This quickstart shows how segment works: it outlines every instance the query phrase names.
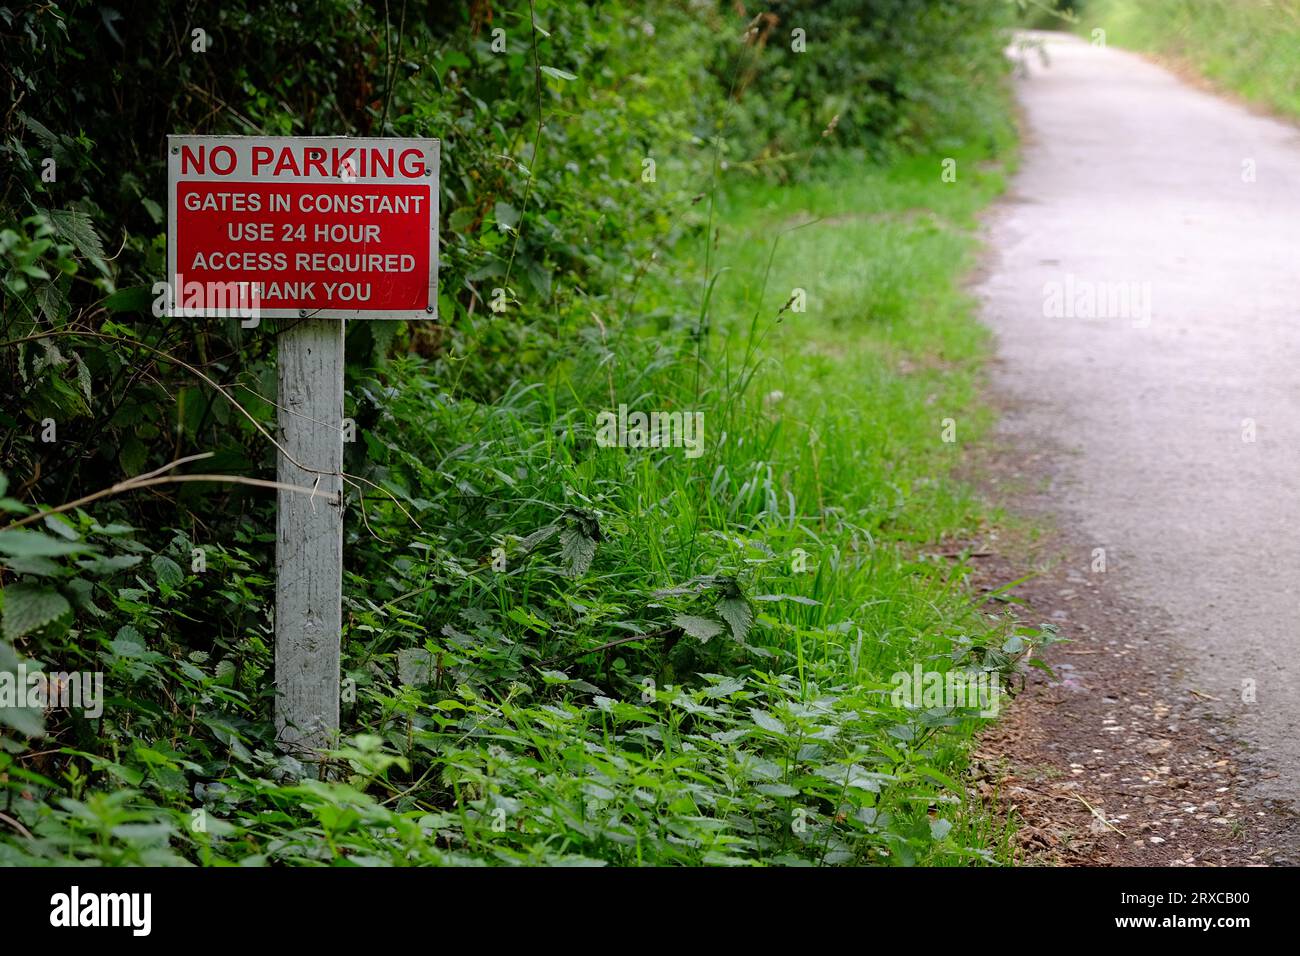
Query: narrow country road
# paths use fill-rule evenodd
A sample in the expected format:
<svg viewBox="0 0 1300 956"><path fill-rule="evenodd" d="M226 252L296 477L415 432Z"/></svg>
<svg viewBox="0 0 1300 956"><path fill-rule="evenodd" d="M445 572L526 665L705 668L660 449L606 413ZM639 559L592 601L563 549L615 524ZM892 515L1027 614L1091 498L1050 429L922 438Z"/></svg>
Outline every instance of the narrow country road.
<svg viewBox="0 0 1300 956"><path fill-rule="evenodd" d="M1076 567L1084 574L1098 573L1096 548L1103 548L1107 581L1168 617L1172 638L1196 661L1186 683L1214 704L1265 767L1259 796L1296 802L1300 777L1300 129L1191 86L1136 55L1053 34L1033 34L1044 42L1047 64L1032 50L1016 85L1027 129L1023 160L1007 197L989 221L990 267L978 290L999 344L994 383L1016 406L1006 424L1022 447L1056 448L1053 496L1079 544Z"/></svg>

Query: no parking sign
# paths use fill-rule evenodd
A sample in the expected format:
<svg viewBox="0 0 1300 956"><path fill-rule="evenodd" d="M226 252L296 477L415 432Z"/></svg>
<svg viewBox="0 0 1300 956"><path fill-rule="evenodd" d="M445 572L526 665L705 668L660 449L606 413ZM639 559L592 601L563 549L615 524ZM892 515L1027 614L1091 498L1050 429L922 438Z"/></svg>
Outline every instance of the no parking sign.
<svg viewBox="0 0 1300 956"><path fill-rule="evenodd" d="M384 139L174 136L169 137L168 267L172 290L171 315L224 315L233 295L255 303L260 317L429 319L436 316L439 142L433 139Z"/></svg>

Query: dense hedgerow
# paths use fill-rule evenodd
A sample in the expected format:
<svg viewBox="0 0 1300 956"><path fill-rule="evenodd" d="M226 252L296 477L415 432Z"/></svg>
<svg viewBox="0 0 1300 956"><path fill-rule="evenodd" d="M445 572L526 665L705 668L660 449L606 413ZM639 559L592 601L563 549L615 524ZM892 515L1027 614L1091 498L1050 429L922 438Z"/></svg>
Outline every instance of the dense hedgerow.
<svg viewBox="0 0 1300 956"><path fill-rule="evenodd" d="M273 499L241 484L175 484L112 496L0 533L0 671L25 662L104 673L108 695L102 716L0 709L0 863L86 859L107 862L909 862L930 858L953 824L940 811L957 800L944 733L971 715L891 708L879 676L920 657L1008 670L1036 640L979 622L957 629L952 593L873 544L909 522L908 466L866 457L830 501L793 481L754 383L762 358L751 317L709 301L726 183L736 176L788 182L847 149L864 164L924 148L953 149L1004 129L998 92L1003 5L967 0L778 3L761 9L725 2L470 4L248 1L200 9L162 2L119 11L87 2L0 7L9 102L0 133L8 173L1 199L0 510L15 522L195 453L213 453L203 470L245 477L273 474L274 450L252 420L274 428L274 329L152 317L148 287L165 272L163 139L168 132L438 136L442 140L440 325L359 322L348 331L347 413L357 421L345 549L345 733L330 782L311 781L272 741ZM598 453L593 410L619 404L707 408L716 442L699 462ZM783 544L836 542L815 578L794 580ZM987 851L948 843L944 853L977 858ZM508 292L504 313L487 306L493 288Z"/></svg>

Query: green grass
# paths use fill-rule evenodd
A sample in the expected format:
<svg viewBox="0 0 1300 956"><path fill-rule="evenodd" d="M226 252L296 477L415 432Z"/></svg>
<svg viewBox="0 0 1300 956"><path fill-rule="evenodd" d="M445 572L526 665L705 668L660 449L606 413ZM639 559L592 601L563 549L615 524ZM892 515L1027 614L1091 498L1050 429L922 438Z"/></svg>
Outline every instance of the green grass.
<svg viewBox="0 0 1300 956"><path fill-rule="evenodd" d="M125 709L108 729L125 751L92 760L116 791L73 778L60 802L15 801L9 809L35 839L0 838L0 864L38 861L424 864L961 865L1008 862L1008 832L969 800L961 778L979 719L969 707L902 707L889 700L893 672L974 667L1008 673L1043 639L973 601L960 555L988 519L981 502L952 473L990 421L977 396L988 340L960 283L973 263L975 214L1002 189L1005 142L954 151L958 182L942 183L937 154L883 168L843 159L798 186L737 182L719 193L708 277L698 237L648 271L637 302L593 303L593 315L621 310L636 320L594 323L543 382L515 385L492 405L451 398L414 355L379 369L366 390L385 396L384 419L363 433L373 478L407 491L424 527L418 534L382 500L368 503L369 525L349 521L343 669L356 694L346 705L337 783L301 782L255 720L271 659L255 628L217 668L148 651L166 623L156 603L187 604L201 584L190 576L157 602L121 599L136 636L114 642L107 683L128 693L133 681L165 681L182 716L199 704L202 722L228 749L209 760L173 740L175 715ZM618 404L704 413L705 450L599 448L593 441L597 413ZM210 550L210 570L230 593L257 587L236 541ZM203 770L205 829L195 830L186 771ZM706 280L713 280L698 374L693 339ZM795 288L807 291L807 311L782 310ZM68 534L100 535L87 515ZM943 441L944 419L955 421L955 441Z"/></svg>
<svg viewBox="0 0 1300 956"><path fill-rule="evenodd" d="M727 354L734 365L743 360L750 336L743 320L756 313L766 357L738 412L723 423L742 435L724 467L740 472L749 464L745 445L762 446L802 520L765 529L764 539L779 554L803 546L821 571L806 589L793 579L782 588L806 594L822 605L798 624L830 629L849 621L865 635L868 649L847 672L852 680L879 685L894 671L951 653L958 639L989 640L996 628L972 610L960 563L925 556L969 544L987 517L981 503L951 470L991 421L978 399L979 374L989 346L986 331L975 320L960 281L972 263L974 215L1003 188L1003 171L978 149L958 151L959 183L942 183L939 156L913 158L884 171L844 161L810 187L748 187L728 197L720 260L729 270L718 283L717 304L737 330ZM953 845L935 849L934 862L956 862L958 847L989 849L999 846L977 808L959 807ZM929 758L956 777L977 722L965 720L945 731ZM796 288L806 290L807 313L785 313L780 324L769 324ZM821 662L838 675L847 670L828 642L820 644ZM870 561L850 559L857 541L870 541ZM956 442L942 441L945 418L956 424Z"/></svg>
<svg viewBox="0 0 1300 956"><path fill-rule="evenodd" d="M604 362L579 353L545 398L520 396L484 413L488 456L500 472L528 477L515 494L534 501L566 500L599 522L602 535L578 596L555 589L555 564L511 560L507 586L485 583L469 604L491 594L500 620L527 611L541 654L565 647L565 679L587 680L611 697L594 709L574 695L563 704L469 699L464 706L494 723L493 738L504 750L491 759L438 731L426 737L438 765L469 787L471 812L453 821L473 852L532 863L594 858L626 863L967 863L1006 860L1006 837L967 797L959 780L978 721L967 710L900 710L887 701L891 673L914 666L943 670L1027 636L975 606L963 585L966 567L953 558L986 520L981 504L951 473L990 419L975 397L988 342L960 282L972 262L974 215L1002 188L1002 172L981 149L958 152L959 182L940 182L940 156L918 158L885 170L844 161L807 186L741 184L719 198L707 366L699 378L672 325L696 322L688 306L705 285L698 249L682 248L644 294L644 314L660 323L602 341ZM582 438L598 410L621 402L640 409L683 408L704 412L707 452L693 462L677 451L590 450ZM571 652L628 637L629 621L653 635L676 613L714 619L723 631L702 645L688 637L668 647L662 637L620 645L628 657ZM545 821L538 832L489 833L477 813L497 799L521 820ZM737 591L744 594L757 615L740 642L723 609ZM596 827L573 809L590 805L592 792L613 823ZM547 519L515 513L502 524L526 531ZM807 291L807 312L781 311L797 287ZM449 418L427 423L430 436L458 430ZM955 419L957 441L941 440L946 418Z"/></svg>
<svg viewBox="0 0 1300 956"><path fill-rule="evenodd" d="M1127 0L1089 0L1083 7L1081 29L1088 36L1096 26L1105 29L1108 44L1173 56L1216 83L1250 101L1294 118L1300 115L1300 4L1293 0Z"/></svg>

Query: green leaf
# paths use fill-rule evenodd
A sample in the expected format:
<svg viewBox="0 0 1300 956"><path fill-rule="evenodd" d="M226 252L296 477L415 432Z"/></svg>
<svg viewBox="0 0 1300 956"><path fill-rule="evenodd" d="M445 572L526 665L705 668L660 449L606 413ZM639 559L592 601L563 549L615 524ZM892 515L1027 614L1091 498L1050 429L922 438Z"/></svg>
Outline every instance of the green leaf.
<svg viewBox="0 0 1300 956"><path fill-rule="evenodd" d="M868 771L857 764L846 765L828 765L815 768L813 773L840 786L860 789L879 794L881 783L896 779L890 775Z"/></svg>
<svg viewBox="0 0 1300 956"><path fill-rule="evenodd" d="M41 577L57 577L69 573L68 569L49 558L38 556L31 556L27 557L9 557L4 560L3 564L16 574L29 575Z"/></svg>
<svg viewBox="0 0 1300 956"><path fill-rule="evenodd" d="M577 79L577 75L549 66L544 65L540 67L541 72L550 77L565 81L572 81Z"/></svg>
<svg viewBox="0 0 1300 956"><path fill-rule="evenodd" d="M100 575L107 575L136 566L143 560L140 555L116 555L111 557L98 556L89 559L77 560L77 565L93 574Z"/></svg>
<svg viewBox="0 0 1300 956"><path fill-rule="evenodd" d="M77 611L87 611L98 617L105 617L105 612L93 603L94 587L93 583L82 578L75 578L62 585L63 591Z"/></svg>
<svg viewBox="0 0 1300 956"><path fill-rule="evenodd" d="M60 236L73 244L78 251L101 271L107 274L109 270L103 260L104 250L100 239L89 216L77 210L47 210L46 214Z"/></svg>
<svg viewBox="0 0 1300 956"><path fill-rule="evenodd" d="M951 776L937 769L930 766L920 766L916 768L919 773L936 781L959 795L965 793L965 788Z"/></svg>
<svg viewBox="0 0 1300 956"><path fill-rule="evenodd" d="M25 582L7 585L3 590L4 604L3 634L6 639L14 640L48 625L64 616L71 614L71 605L57 590L47 585Z"/></svg>
<svg viewBox="0 0 1300 956"><path fill-rule="evenodd" d="M6 726L28 737L38 737L44 734L43 715L40 708L19 706L0 706L0 726Z"/></svg>
<svg viewBox="0 0 1300 956"><path fill-rule="evenodd" d="M560 530L557 525L552 524L544 527L536 531L521 539L519 547L522 553L526 554L530 552L540 544L544 542L556 534Z"/></svg>
<svg viewBox="0 0 1300 956"><path fill-rule="evenodd" d="M747 600L742 595L725 597L719 603L716 608L719 614L729 624L734 638L738 641L743 641L750 631L753 621L753 612Z"/></svg>
<svg viewBox="0 0 1300 956"><path fill-rule="evenodd" d="M0 726L7 726L26 736L33 737L41 736L44 732L42 711L37 707L9 706L0 706ZM16 675L19 664L24 662L22 658L9 643L0 640L0 672ZM0 771L4 770L8 763L8 755L0 751ZM21 692L24 688L15 681L15 689Z"/></svg>
<svg viewBox="0 0 1300 956"><path fill-rule="evenodd" d="M26 529L0 530L0 553L16 557L29 557L33 556L52 557L97 551L96 547L87 543L62 541L44 533Z"/></svg>
<svg viewBox="0 0 1300 956"><path fill-rule="evenodd" d="M112 642L112 648L115 655L120 658L145 658L147 651L143 637L135 628L129 625L125 625L118 630Z"/></svg>
<svg viewBox="0 0 1300 956"><path fill-rule="evenodd" d="M400 648L397 653L398 675L399 683L404 686L423 686L433 682L435 674L435 658L426 648L420 647Z"/></svg>
<svg viewBox="0 0 1300 956"><path fill-rule="evenodd" d="M184 573L178 564L170 558L164 555L155 555L151 560L151 564L156 576L156 580L161 592L165 595L169 594L182 584L184 580Z"/></svg>
<svg viewBox="0 0 1300 956"><path fill-rule="evenodd" d="M77 368L77 383L87 403L91 402L92 396L92 383L90 369L80 355L74 353L73 358Z"/></svg>
<svg viewBox="0 0 1300 956"><path fill-rule="evenodd" d="M507 612L507 617L525 626L533 629L541 633L547 633L550 629L548 624L543 620L531 612L516 607Z"/></svg>
<svg viewBox="0 0 1300 956"><path fill-rule="evenodd" d="M561 556L566 568L566 573L571 577L580 577L589 569L596 552L597 542L585 534L579 527L567 527L560 533L561 547Z"/></svg>
<svg viewBox="0 0 1300 956"><path fill-rule="evenodd" d="M0 511L22 514L29 512L31 509L27 505L16 499L7 496L9 485L9 479L4 473L0 472Z"/></svg>
<svg viewBox="0 0 1300 956"><path fill-rule="evenodd" d="M474 222L477 217L476 210L471 206L462 206L451 213L448 222L449 228L454 232L463 232Z"/></svg>
<svg viewBox="0 0 1300 956"><path fill-rule="evenodd" d="M119 461L126 475L136 475L142 472L148 455L148 450L146 446L134 432L127 432L121 442L118 452Z"/></svg>
<svg viewBox="0 0 1300 956"><path fill-rule="evenodd" d="M57 136L42 124L24 113L20 113L23 124L35 134L40 142L49 149L59 145L59 140Z"/></svg>
<svg viewBox="0 0 1300 956"><path fill-rule="evenodd" d="M682 629L685 633L705 644L723 631L723 625L713 619L679 613L673 619L673 623Z"/></svg>
<svg viewBox="0 0 1300 956"><path fill-rule="evenodd" d="M36 293L37 302L41 310L51 322L61 324L65 317L64 312L67 301L65 283L60 281L43 284Z"/></svg>
<svg viewBox="0 0 1300 956"><path fill-rule="evenodd" d="M494 214L496 219L499 224L508 228L512 229L517 226L520 218L520 213L515 207L508 203L503 201L499 201L495 203Z"/></svg>
<svg viewBox="0 0 1300 956"><path fill-rule="evenodd" d="M76 541L80 538L76 529L67 518L61 515L47 515L43 517L43 522L47 528L66 540Z"/></svg>
<svg viewBox="0 0 1300 956"><path fill-rule="evenodd" d="M755 708L749 708L749 714L757 726L764 730L777 734L785 734L786 730L784 723L766 711Z"/></svg>
<svg viewBox="0 0 1300 956"><path fill-rule="evenodd" d="M743 680L731 677L720 678L714 685L701 692L704 698L716 698L727 697L743 689L745 685Z"/></svg>

